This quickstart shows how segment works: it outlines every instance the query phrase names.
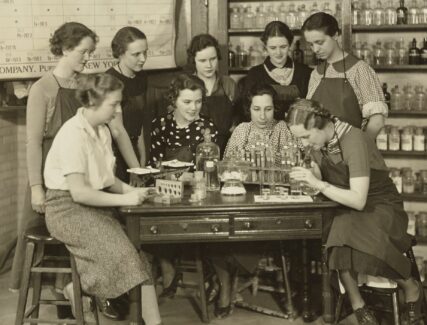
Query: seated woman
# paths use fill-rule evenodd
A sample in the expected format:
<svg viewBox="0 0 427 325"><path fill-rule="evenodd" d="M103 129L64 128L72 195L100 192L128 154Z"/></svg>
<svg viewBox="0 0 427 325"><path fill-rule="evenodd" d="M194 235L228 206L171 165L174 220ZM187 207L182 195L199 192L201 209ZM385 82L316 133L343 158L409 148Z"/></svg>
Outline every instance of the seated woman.
<svg viewBox="0 0 427 325"><path fill-rule="evenodd" d="M44 172L45 183L47 188L46 213L46 224L52 236L64 243L69 251L75 256L78 271L80 275L83 290L89 294L104 298L115 298L141 283L142 305L142 314L146 324L161 324L154 285L151 278L150 267L142 253L141 256L129 240L115 216L114 207L125 205L137 205L142 203L149 193L144 189L140 189L127 185L114 176L115 158L112 153L110 132L106 124L111 121L120 109L123 85L117 78L105 73L86 76L79 81L77 96L83 106L78 109L77 114L65 123L56 135L47 157ZM64 290L67 297L73 297L71 282Z"/></svg>
<svg viewBox="0 0 427 325"><path fill-rule="evenodd" d="M195 154L197 145L204 141L204 134L209 128L212 141L216 142L218 132L212 121L201 116L200 113L205 97L206 92L204 83L197 76L185 74L179 74L171 83L167 96L170 106L170 112L162 117L154 119L152 123L151 140L151 156L153 166L162 162L176 159L182 161L196 163L195 158ZM163 246L159 249L154 248L153 254L159 258L163 279L163 285L164 289L160 297L171 297L175 295L180 275L175 272L175 267L171 261L173 257L177 255L175 250L171 248L166 252Z"/></svg>
<svg viewBox="0 0 427 325"><path fill-rule="evenodd" d="M286 146L292 146L296 141L285 122L283 121L278 122L274 119L274 115L276 108L276 99L277 95L273 87L268 84L255 84L246 95L244 103L245 113L251 121L242 123L237 126L233 132L227 145L224 156L225 158L233 156L236 151L240 152L241 149L249 150L256 145L260 138L266 139L273 152L278 152L281 147ZM237 269L241 269L246 272L252 273L255 269L260 259L267 248L266 244L259 242L255 244L245 243L223 244L213 244L209 246L209 253L220 283L220 291L215 311L216 317L221 318L227 317L231 311L231 276Z"/></svg>
<svg viewBox="0 0 427 325"><path fill-rule="evenodd" d="M315 164L312 170L301 167L295 167L289 177L306 183L310 186L317 189L328 198L344 206L337 214L331 224L326 244L328 255L328 264L330 269L337 270L347 293L359 324L378 324L373 313L367 308L358 288L357 274L365 274L384 277L394 280L404 289L408 323L414 324L420 321L423 292L422 285L412 278L410 261L402 254L410 247L411 241L407 233L408 217L404 210L402 200L388 174L388 170L375 144L366 133L333 116L315 101L301 99L293 104L288 115L288 123L293 134L300 139L304 145L310 147Z"/></svg>

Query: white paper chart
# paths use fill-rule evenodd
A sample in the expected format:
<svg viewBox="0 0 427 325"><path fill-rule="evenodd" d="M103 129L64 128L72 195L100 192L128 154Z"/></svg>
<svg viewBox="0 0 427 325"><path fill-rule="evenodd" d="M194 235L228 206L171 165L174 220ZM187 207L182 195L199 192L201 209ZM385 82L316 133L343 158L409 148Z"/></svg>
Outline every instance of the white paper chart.
<svg viewBox="0 0 427 325"><path fill-rule="evenodd" d="M175 28L174 18L175 0L29 0L0 0L0 79L10 79L39 77L56 65L57 58L52 55L49 49L49 40L55 30L63 23L73 21L81 22L96 32L99 37L97 48L91 59L87 64L84 72L102 72L116 63L111 53L111 41L116 32L123 26L134 26L143 31L147 36L149 48L145 69L159 69L176 67L174 56Z"/></svg>

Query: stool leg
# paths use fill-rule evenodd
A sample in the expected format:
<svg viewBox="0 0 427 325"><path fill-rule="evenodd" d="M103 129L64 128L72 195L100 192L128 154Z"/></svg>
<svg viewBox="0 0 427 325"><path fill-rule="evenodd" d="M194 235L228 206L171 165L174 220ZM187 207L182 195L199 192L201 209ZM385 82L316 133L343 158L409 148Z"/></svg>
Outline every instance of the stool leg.
<svg viewBox="0 0 427 325"><path fill-rule="evenodd" d="M335 319L334 324L337 325L339 322L341 316L343 303L344 302L345 294L341 294L340 292L338 299L335 312Z"/></svg>
<svg viewBox="0 0 427 325"><path fill-rule="evenodd" d="M81 289L80 278L77 272L76 264L75 261L74 257L70 252L70 260L72 275L72 279L74 295L75 309L75 316L77 325L84 325L83 307L82 300L82 294Z"/></svg>
<svg viewBox="0 0 427 325"><path fill-rule="evenodd" d="M35 272L32 277L33 281L33 290L32 301L31 305L35 307L33 312L31 316L31 318L38 318L39 315L40 305L39 306L41 295L41 284L42 274L38 272ZM39 256L43 257L44 255L44 246L46 246L42 243L38 243L36 251L35 256ZM42 265L43 259L40 263L40 265ZM37 324L35 323L30 323L33 324Z"/></svg>
<svg viewBox="0 0 427 325"><path fill-rule="evenodd" d="M400 325L400 309L399 305L398 288L396 291L392 293L393 314L394 324L396 325Z"/></svg>
<svg viewBox="0 0 427 325"><path fill-rule="evenodd" d="M209 321L209 317L207 307L206 291L205 288L204 277L203 266L200 251L200 245L196 243L195 248L195 254L196 266L198 282L199 286L200 300L202 316L202 320L203 322L208 323Z"/></svg>
<svg viewBox="0 0 427 325"><path fill-rule="evenodd" d="M18 301L16 318L15 321L15 325L22 325L25 314L26 304L30 282L31 268L34 256L35 244L32 242L27 242L26 247L26 252L24 264L21 284Z"/></svg>
<svg viewBox="0 0 427 325"><path fill-rule="evenodd" d="M414 255L412 247L404 254L410 259L411 263L411 271L412 275L417 281L421 282L421 279L419 271L416 262L415 255ZM424 324L427 324L427 299L425 294L424 293L422 309ZM422 285L422 290L424 290L424 288Z"/></svg>
<svg viewBox="0 0 427 325"><path fill-rule="evenodd" d="M294 308L292 298L292 292L289 280L286 262L286 258L284 254L283 242L281 241L280 240L279 244L281 259L283 278L287 297L286 308L291 318L291 319L295 319L297 315L296 311Z"/></svg>

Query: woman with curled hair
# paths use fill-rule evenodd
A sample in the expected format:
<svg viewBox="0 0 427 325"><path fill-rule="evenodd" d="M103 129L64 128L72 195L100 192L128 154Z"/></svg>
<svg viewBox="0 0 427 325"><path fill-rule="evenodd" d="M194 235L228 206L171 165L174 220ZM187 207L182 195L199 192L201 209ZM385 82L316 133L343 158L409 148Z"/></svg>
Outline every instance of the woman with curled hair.
<svg viewBox="0 0 427 325"><path fill-rule="evenodd" d="M274 117L278 120L283 120L291 102L298 98L304 98L307 93L309 79L312 69L302 63L294 61L290 56L292 43L294 39L293 33L285 23L278 21L272 21L266 25L263 33L261 37L261 41L268 56L262 64L252 67L248 72L246 78L242 79L243 83L243 95L256 84L268 84L272 85L278 94L278 99L277 112Z"/></svg>
<svg viewBox="0 0 427 325"><path fill-rule="evenodd" d="M74 255L83 291L101 298L114 298L141 284L142 306L142 314L146 324L161 324L154 285L151 278L149 265L143 253L139 254L128 238L116 216L115 207L126 205L140 205L149 194L148 190L129 186L114 176L115 159L111 146L111 136L107 125L121 109L123 83L111 75L104 73L80 77L77 97L82 105L74 116L65 123L58 132L48 153L44 170L44 178L47 189L46 210L46 224L52 236L64 243L69 251ZM64 289L64 294L73 303L73 286L70 282Z"/></svg>
<svg viewBox="0 0 427 325"><path fill-rule="evenodd" d="M311 74L308 90L307 98L320 102L329 112L355 127L363 129L374 139L384 124L384 120L388 112L380 82L374 70L365 62L344 51L339 45L338 40L340 32L337 20L332 16L323 12L312 14L302 25L302 32L306 41L312 48L315 55L322 61Z"/></svg>
<svg viewBox="0 0 427 325"><path fill-rule="evenodd" d="M221 55L218 42L214 37L209 34L200 34L193 37L187 50L187 61L192 73L199 77L204 83L206 90L206 96L201 110L201 114L210 118L217 128L218 132L217 142L220 147L221 154L224 152L225 146L230 136L230 133L235 119L234 104L237 92L236 85L233 79L228 76L218 74L218 64L221 59Z"/></svg>
<svg viewBox="0 0 427 325"><path fill-rule="evenodd" d="M53 34L49 42L51 51L58 59L57 65L32 85L29 94L26 115L26 138L27 142L26 155L29 186L26 191L23 208L18 216L18 238L12 270L11 289L19 289L25 254L24 232L28 229L46 224L43 215L45 208L45 186L43 178L43 168L45 159L54 138L62 124L74 115L80 104L75 97L75 90L77 86L76 76L80 74L94 49L99 37L94 32L84 25L76 22L69 22L60 26ZM64 307L58 306L58 317L62 317L60 309ZM63 290L58 281L58 290Z"/></svg>
<svg viewBox="0 0 427 325"><path fill-rule="evenodd" d="M405 294L407 320L408 324L418 324L421 319L421 308L423 300L423 287L411 276L411 264L408 258L403 255L411 246L411 240L407 232L408 220L401 197L389 176L389 172L374 142L365 132L333 116L316 101L302 99L293 104L288 114L288 124L292 132L306 146L312 148L311 153L314 163L313 168L294 167L289 176L317 189L328 198L341 204L343 208L337 211L330 227L326 244L329 268L338 271L341 280L349 296L351 304L359 324L378 324L373 313L369 310L359 292L357 279L359 274L377 276L395 280L402 288Z"/></svg>
<svg viewBox="0 0 427 325"><path fill-rule="evenodd" d="M141 180L137 175L133 174L129 175L126 169L136 167L145 166L147 158L147 154L145 144L149 142L149 136L150 124L152 117L146 105L147 83L147 74L142 70L147 59L148 45L146 35L140 30L135 27L128 26L120 29L115 35L111 43L112 54L114 58L118 59L118 63L106 71L122 81L124 85L123 94L123 100L121 104L122 112L119 112L111 123L115 125L115 129L119 136L116 136L116 143L112 146L117 158L116 176L125 182L135 185L141 185ZM128 150L121 150L124 146Z"/></svg>

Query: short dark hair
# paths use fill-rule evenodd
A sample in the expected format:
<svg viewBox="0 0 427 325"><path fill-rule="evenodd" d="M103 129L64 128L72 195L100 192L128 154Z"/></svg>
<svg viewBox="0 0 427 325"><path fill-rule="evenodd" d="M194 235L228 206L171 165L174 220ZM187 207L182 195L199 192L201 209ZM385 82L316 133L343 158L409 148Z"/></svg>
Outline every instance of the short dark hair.
<svg viewBox="0 0 427 325"><path fill-rule="evenodd" d="M98 73L96 74L83 74L79 76L78 81L78 86L76 94L77 99L79 100L84 107L99 106L105 99L107 94L117 90L122 90L124 86L122 82L117 78L110 74L106 73Z"/></svg>
<svg viewBox="0 0 427 325"><path fill-rule="evenodd" d="M129 44L137 40L142 39L147 39L146 35L142 31L137 28L131 26L127 26L122 28L116 33L111 42L112 54L114 58L118 58L125 53Z"/></svg>
<svg viewBox="0 0 427 325"><path fill-rule="evenodd" d="M56 56L63 56L63 50L71 50L78 46L82 39L86 37L90 37L94 41L95 45L98 41L98 37L96 33L84 25L80 23L76 22L67 22L62 25L56 30L53 35L49 40L50 44L50 52Z"/></svg>
<svg viewBox="0 0 427 325"><path fill-rule="evenodd" d="M266 25L262 35L261 37L261 41L266 45L269 38L274 37L285 37L290 45L292 44L294 37L293 33L292 32L286 24L280 21L272 21Z"/></svg>
<svg viewBox="0 0 427 325"><path fill-rule="evenodd" d="M289 126L294 125L298 125L302 124L306 130L313 128L323 129L327 124L333 117L330 112L325 109L319 102L313 100L305 99L297 99L290 107L289 111L287 115L286 121Z"/></svg>
<svg viewBox="0 0 427 325"><path fill-rule="evenodd" d="M166 99L171 106L174 107L177 99L179 97L180 91L187 89L192 90L201 90L202 94L202 98L204 102L206 94L206 89L203 81L195 75L191 75L186 73L182 73L172 80L168 90L166 94Z"/></svg>
<svg viewBox="0 0 427 325"><path fill-rule="evenodd" d="M270 95L272 99L274 107L274 115L275 115L279 112L278 106L277 99L278 101L277 94L277 93L273 87L269 84L265 83L260 83L262 84L254 84L246 93L243 99L243 105L245 117L249 119L250 121L250 117L251 115L250 110L252 103L252 101L255 96Z"/></svg>
<svg viewBox="0 0 427 325"><path fill-rule="evenodd" d="M301 29L302 33L307 31L311 31L316 30L324 32L326 35L333 36L340 33L340 31L337 20L331 15L323 12L317 12L308 17L303 24Z"/></svg>
<svg viewBox="0 0 427 325"><path fill-rule="evenodd" d="M221 56L219 48L219 44L216 38L209 34L200 34L193 37L187 50L187 61L188 65L194 67L195 63L195 59L197 52L198 52L208 47L213 47L215 48L218 60L221 60Z"/></svg>

